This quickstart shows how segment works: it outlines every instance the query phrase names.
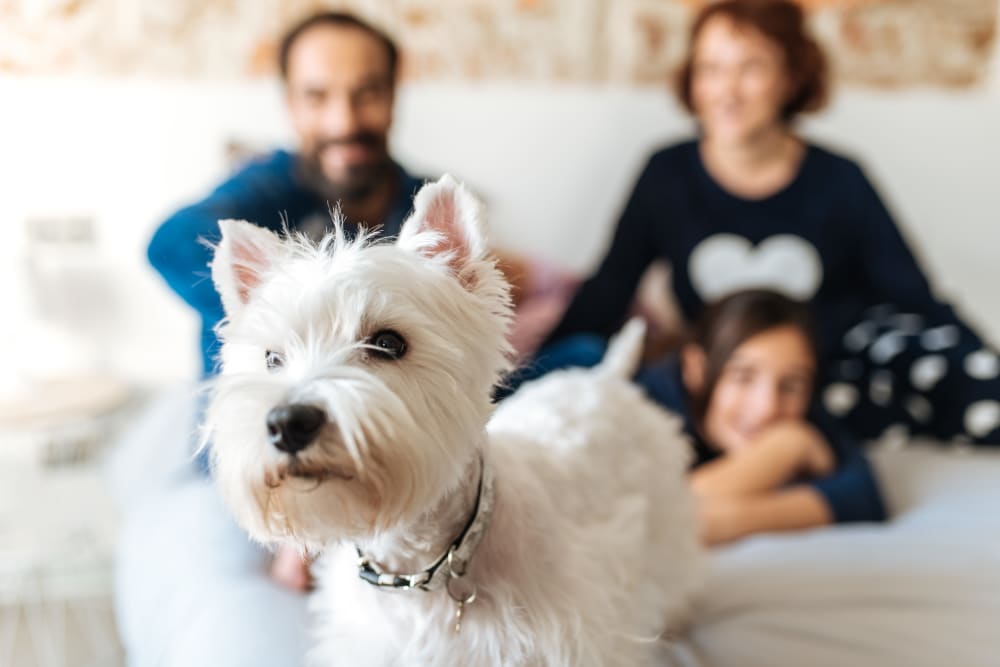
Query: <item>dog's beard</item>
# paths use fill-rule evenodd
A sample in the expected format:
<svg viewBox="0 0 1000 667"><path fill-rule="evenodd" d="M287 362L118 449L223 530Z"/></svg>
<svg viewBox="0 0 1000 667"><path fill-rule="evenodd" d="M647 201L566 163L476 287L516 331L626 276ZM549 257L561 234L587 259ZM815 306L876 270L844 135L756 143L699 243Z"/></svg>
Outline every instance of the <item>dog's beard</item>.
<svg viewBox="0 0 1000 667"><path fill-rule="evenodd" d="M264 479L265 485L271 488L276 488L288 480L300 480L318 485L328 481L338 480L343 481L353 481L358 475L353 464L347 461L315 461L304 459L298 456L291 456L287 460L274 465L265 472Z"/></svg>
<svg viewBox="0 0 1000 667"><path fill-rule="evenodd" d="M361 474L349 464L324 462L320 464L293 458L287 461L267 467L258 483L252 486L251 494L255 499L257 517L251 521L263 531L256 537L269 542L290 540L314 550L330 541L370 532L377 512L380 483L370 476Z"/></svg>
<svg viewBox="0 0 1000 667"><path fill-rule="evenodd" d="M343 202L347 204L364 200L374 192L378 186L393 175L392 163L387 150L384 137L373 133L358 133L347 137L323 139L310 151L304 155L300 168L300 175L304 183L330 202ZM344 176L336 179L330 178L323 169L321 156L324 150L332 146L357 144L376 151L376 157L369 162L348 167Z"/></svg>

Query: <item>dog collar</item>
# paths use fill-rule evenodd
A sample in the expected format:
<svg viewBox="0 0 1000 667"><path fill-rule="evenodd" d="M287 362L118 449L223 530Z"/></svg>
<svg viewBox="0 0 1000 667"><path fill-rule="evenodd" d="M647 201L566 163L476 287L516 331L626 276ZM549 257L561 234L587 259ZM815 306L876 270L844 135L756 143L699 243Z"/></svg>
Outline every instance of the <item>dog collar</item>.
<svg viewBox="0 0 1000 667"><path fill-rule="evenodd" d="M481 454L479 481L475 503L471 514L465 526L448 548L435 562L423 571L413 574L403 574L380 571L375 564L363 555L360 549L356 547L358 558L358 575L364 581L379 588L400 589L418 589L430 592L448 585L451 580L459 578L466 574L468 565L488 526L493 511L494 501L494 493L492 472Z"/></svg>

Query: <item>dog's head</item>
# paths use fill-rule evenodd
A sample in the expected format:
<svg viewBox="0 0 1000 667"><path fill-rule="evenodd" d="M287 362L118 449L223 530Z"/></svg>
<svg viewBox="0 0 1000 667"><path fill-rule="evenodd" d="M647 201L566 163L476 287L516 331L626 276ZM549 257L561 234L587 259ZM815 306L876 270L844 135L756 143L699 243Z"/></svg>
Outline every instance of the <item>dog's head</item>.
<svg viewBox="0 0 1000 667"><path fill-rule="evenodd" d="M265 543L291 539L314 549L332 541L373 535L416 518L444 494L456 488L469 465L478 456L491 406L491 389L509 366L510 349L505 339L510 317L508 287L489 256L480 204L463 186L448 177L423 187L414 200L414 210L395 243L345 238L338 220L334 232L316 244L303 237L284 238L244 221L221 221L222 238L210 268L227 316L220 328L222 369L215 383L206 422L215 476L238 520L253 537Z"/></svg>

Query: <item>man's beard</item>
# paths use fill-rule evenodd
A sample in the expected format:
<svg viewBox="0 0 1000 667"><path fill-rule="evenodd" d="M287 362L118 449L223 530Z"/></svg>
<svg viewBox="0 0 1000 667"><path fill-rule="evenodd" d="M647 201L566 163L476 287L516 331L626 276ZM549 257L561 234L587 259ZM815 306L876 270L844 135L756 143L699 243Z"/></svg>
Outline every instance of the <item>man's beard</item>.
<svg viewBox="0 0 1000 667"><path fill-rule="evenodd" d="M340 201L347 203L363 200L373 193L392 172L392 163L385 148L384 137L371 133L358 133L347 137L321 140L309 153L303 155L301 175L306 184L332 203ZM331 146L360 144L366 147L379 149L379 154L372 162L350 166L344 175L336 180L330 179L324 172L320 156L325 149Z"/></svg>

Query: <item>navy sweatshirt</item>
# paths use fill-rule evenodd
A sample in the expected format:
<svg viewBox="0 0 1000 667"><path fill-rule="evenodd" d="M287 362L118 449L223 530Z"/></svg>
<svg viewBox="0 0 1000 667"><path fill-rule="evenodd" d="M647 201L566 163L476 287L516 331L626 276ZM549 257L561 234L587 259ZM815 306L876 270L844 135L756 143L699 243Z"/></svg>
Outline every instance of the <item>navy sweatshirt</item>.
<svg viewBox="0 0 1000 667"><path fill-rule="evenodd" d="M219 186L204 200L182 209L163 222L154 234L147 251L149 261L173 290L198 312L201 318L201 343L204 375L213 374L218 345L214 328L223 316L221 301L212 282L208 266L213 252L206 242L214 244L220 240L218 221L222 219L244 219L278 232L286 216L290 229L311 232L326 230L330 223L330 202L307 184L299 155L278 151L250 163ZM367 222L382 225L380 235L396 236L412 205L412 199L422 183L396 165L398 176L397 195L386 220Z"/></svg>
<svg viewBox="0 0 1000 667"><path fill-rule="evenodd" d="M548 337L548 343L576 333L596 333L606 338L621 327L642 273L656 259L665 259L672 267L672 289L687 320L694 320L704 304L743 288L770 288L811 303L816 316L822 362L836 353L844 333L862 319L867 308L888 302L901 311L919 313L938 324L962 325L950 307L934 299L926 278L879 197L857 164L817 146L808 145L796 176L785 188L763 199L743 199L724 190L705 170L696 140L667 147L652 156L641 175L622 214L608 252L596 273L582 285L557 328Z"/></svg>
<svg viewBox="0 0 1000 667"><path fill-rule="evenodd" d="M825 501L837 523L884 520L887 516L873 471L859 444L819 409L812 407L806 417L825 437L837 461L837 466L833 473L823 478L803 482L816 490ZM696 456L695 467L722 455L703 440L691 417L688 396L681 378L680 365L674 357L651 366L645 367L635 380L653 400L680 416L683 421L685 430L692 438Z"/></svg>

